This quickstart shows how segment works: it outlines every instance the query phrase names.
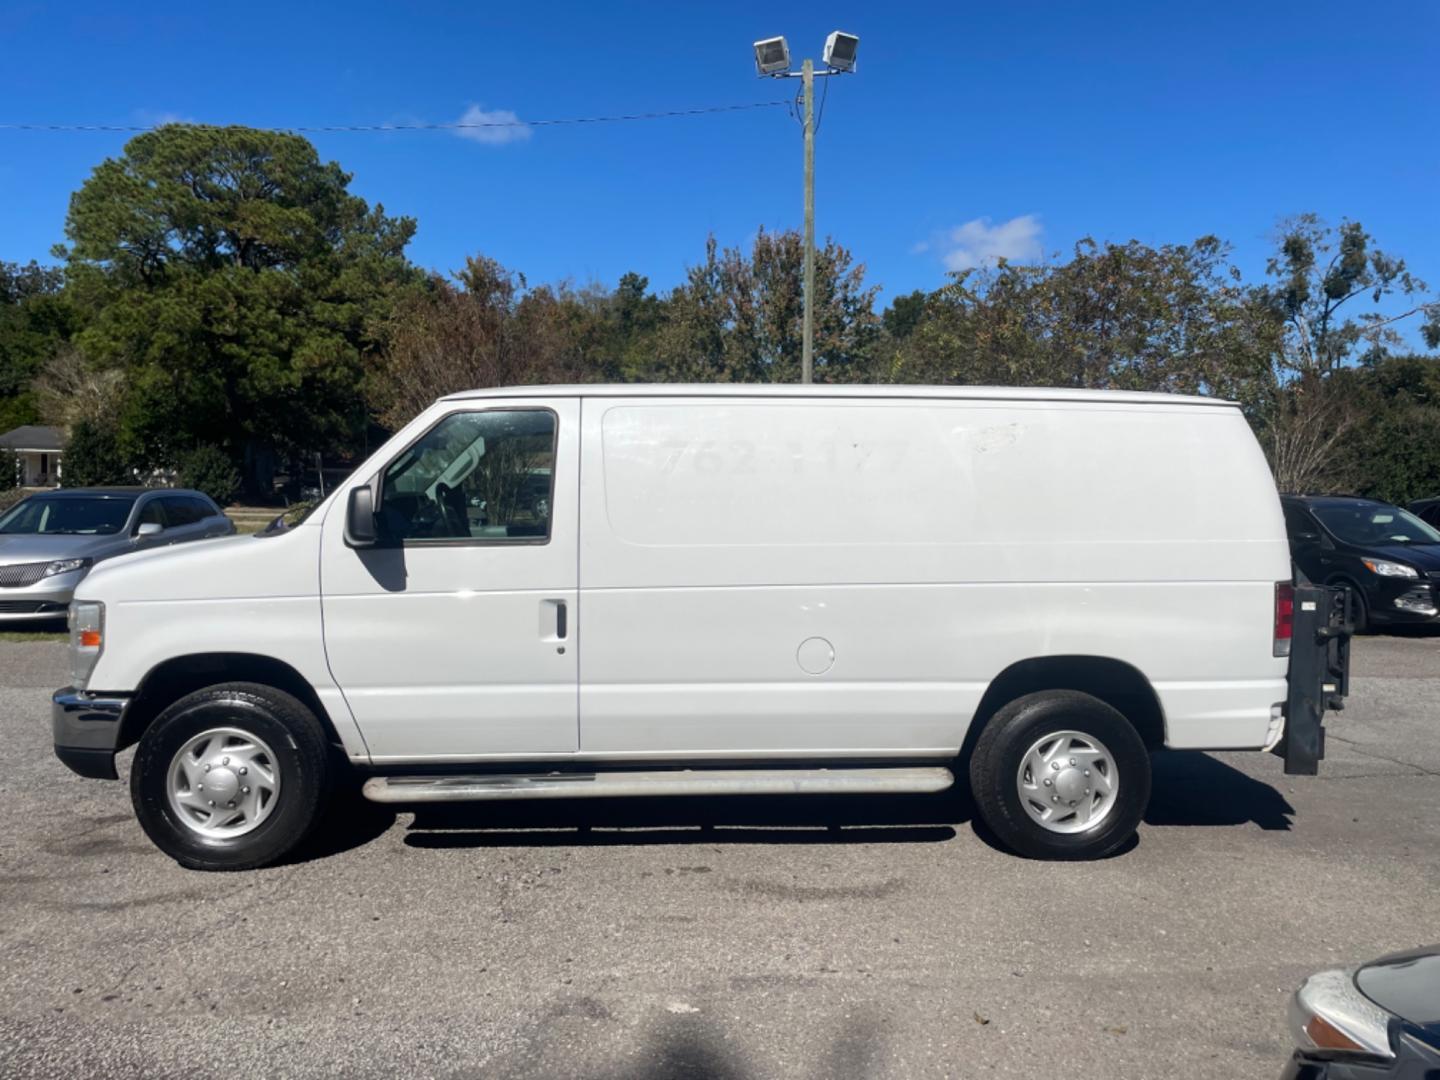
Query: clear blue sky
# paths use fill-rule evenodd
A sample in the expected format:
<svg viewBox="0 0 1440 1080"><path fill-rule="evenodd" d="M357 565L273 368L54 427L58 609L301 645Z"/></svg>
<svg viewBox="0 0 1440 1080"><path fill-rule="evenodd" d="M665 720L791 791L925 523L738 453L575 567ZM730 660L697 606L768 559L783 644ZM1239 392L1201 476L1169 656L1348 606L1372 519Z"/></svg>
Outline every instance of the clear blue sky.
<svg viewBox="0 0 1440 1080"><path fill-rule="evenodd" d="M992 253L1064 252L1081 236L1164 244L1214 232L1232 241L1247 275L1259 275L1277 217L1301 211L1354 218L1440 288L1440 5L1434 2L1052 3L599 4L381 3L32 3L0 2L0 122L151 123L167 118L273 126L458 120L472 106L534 119L684 108L786 98L796 85L755 79L749 47L754 38L785 33L796 58L816 54L833 27L861 35L859 74L833 81L818 145L818 230L851 247L886 294L942 284L945 270ZM697 118L531 130L529 137L496 143L441 133L312 135L321 153L353 172L356 192L420 222L411 257L442 271L481 251L536 280L613 281L629 269L665 288L701 257L707 232L726 244L745 244L757 229L800 226L801 134L783 108ZM101 158L120 152L125 135L0 132L0 259L42 258L62 237L67 198Z"/></svg>

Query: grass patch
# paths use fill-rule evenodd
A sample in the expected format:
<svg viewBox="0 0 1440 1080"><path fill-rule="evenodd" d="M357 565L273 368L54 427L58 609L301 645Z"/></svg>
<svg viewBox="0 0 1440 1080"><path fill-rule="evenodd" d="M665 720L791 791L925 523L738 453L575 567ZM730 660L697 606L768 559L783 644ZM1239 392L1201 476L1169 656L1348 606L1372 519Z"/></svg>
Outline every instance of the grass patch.
<svg viewBox="0 0 1440 1080"><path fill-rule="evenodd" d="M57 642L62 643L68 641L68 633L63 631L34 630L36 631L0 631L0 642Z"/></svg>

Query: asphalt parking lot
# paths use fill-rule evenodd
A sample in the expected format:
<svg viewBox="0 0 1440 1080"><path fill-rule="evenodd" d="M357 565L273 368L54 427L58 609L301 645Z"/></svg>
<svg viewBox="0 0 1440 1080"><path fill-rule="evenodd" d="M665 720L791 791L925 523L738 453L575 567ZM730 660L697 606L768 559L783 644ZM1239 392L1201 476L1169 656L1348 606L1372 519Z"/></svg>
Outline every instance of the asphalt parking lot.
<svg viewBox="0 0 1440 1080"><path fill-rule="evenodd" d="M1135 845L1102 864L1029 863L996 850L972 824L963 798L542 804L419 816L346 803L302 858L271 870L220 876L184 871L152 849L132 817L126 786L75 778L50 755L47 694L65 681L62 645L0 642L0 1075L8 1077L250 1076L701 1077L1277 1077L1287 1056L1286 995L1310 971L1440 939L1440 637L1372 637L1356 643L1351 708L1330 723L1330 755L1319 778L1287 778L1268 754L1165 754L1156 758L1155 802Z"/></svg>

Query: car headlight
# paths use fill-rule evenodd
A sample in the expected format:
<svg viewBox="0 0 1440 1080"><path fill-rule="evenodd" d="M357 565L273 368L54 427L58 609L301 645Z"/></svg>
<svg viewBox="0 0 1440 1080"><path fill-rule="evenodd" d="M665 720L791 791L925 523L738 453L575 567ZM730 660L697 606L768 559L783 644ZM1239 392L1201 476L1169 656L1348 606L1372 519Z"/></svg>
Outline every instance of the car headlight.
<svg viewBox="0 0 1440 1080"><path fill-rule="evenodd" d="M1354 1056L1377 1060L1394 1059L1389 1032L1389 1014L1360 993L1349 972L1332 969L1308 978L1291 1000L1289 1015L1290 1027L1297 1046L1303 1053L1330 1056Z"/></svg>
<svg viewBox="0 0 1440 1080"><path fill-rule="evenodd" d="M74 558L54 561L47 566L42 576L47 577L85 569L92 565L92 558Z"/></svg>
<svg viewBox="0 0 1440 1080"><path fill-rule="evenodd" d="M1416 579L1420 576L1417 570L1407 565L1379 559L1362 559L1363 564L1371 571L1380 576Z"/></svg>
<svg viewBox="0 0 1440 1080"><path fill-rule="evenodd" d="M75 601L69 606L68 621L70 636L70 662L72 686L77 689L84 689L103 649L104 629L104 603L91 601Z"/></svg>

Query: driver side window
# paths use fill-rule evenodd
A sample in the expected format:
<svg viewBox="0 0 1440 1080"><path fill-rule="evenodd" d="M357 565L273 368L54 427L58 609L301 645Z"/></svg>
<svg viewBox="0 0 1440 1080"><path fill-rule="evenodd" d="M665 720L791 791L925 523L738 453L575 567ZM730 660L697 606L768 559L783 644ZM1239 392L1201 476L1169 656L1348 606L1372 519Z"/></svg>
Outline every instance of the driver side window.
<svg viewBox="0 0 1440 1080"><path fill-rule="evenodd" d="M136 522L136 529L139 525L148 524L158 524L163 528L167 526L167 522L161 497L154 497L144 504Z"/></svg>
<svg viewBox="0 0 1440 1080"><path fill-rule="evenodd" d="M497 409L450 414L392 461L383 473L377 519L383 537L393 541L447 540L544 542L549 539L556 441L556 416L545 409Z"/></svg>

